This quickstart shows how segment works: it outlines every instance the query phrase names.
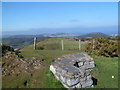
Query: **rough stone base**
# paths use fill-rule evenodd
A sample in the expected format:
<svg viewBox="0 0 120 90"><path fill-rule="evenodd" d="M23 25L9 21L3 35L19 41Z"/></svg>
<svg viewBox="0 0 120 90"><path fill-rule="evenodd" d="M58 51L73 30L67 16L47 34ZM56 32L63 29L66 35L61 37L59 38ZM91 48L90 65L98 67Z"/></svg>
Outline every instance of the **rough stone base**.
<svg viewBox="0 0 120 90"><path fill-rule="evenodd" d="M75 53L77 54L73 54L65 55L59 58L53 62L50 66L50 71L52 71L52 72L57 80L58 80L62 83L65 88L82 88L91 87L93 83L92 79L90 78L92 78L89 71L90 70L95 67L94 63L93 58L92 58L85 53Z"/></svg>

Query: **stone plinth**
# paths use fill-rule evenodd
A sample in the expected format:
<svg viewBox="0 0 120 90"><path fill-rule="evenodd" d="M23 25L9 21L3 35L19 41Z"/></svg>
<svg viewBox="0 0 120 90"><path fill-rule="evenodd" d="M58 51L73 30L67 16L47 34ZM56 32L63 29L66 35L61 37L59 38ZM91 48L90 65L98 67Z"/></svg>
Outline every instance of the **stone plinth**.
<svg viewBox="0 0 120 90"><path fill-rule="evenodd" d="M50 66L50 69L54 75L56 79L60 81L63 85L64 87L69 88L82 88L91 87L93 83L93 80L90 78L92 78L90 74L90 70L94 68L95 67L94 63L93 58L92 58L85 53L75 53L77 54L72 54L64 55L59 58L53 62L52 63Z"/></svg>

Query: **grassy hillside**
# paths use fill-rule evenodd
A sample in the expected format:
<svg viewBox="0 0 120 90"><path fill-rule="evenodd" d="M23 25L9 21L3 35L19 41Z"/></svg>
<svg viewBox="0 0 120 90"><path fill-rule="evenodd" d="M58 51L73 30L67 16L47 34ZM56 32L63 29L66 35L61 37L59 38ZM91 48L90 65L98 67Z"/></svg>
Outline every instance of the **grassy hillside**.
<svg viewBox="0 0 120 90"><path fill-rule="evenodd" d="M2 38L2 43L5 44L12 46L14 48L22 48L29 45L33 43L33 37L35 36L26 36L22 35L24 36L12 36L8 38ZM45 38L42 36L38 36L37 39L40 40Z"/></svg>
<svg viewBox="0 0 120 90"><path fill-rule="evenodd" d="M45 48L44 50L33 50L33 44L26 47L22 49L20 54L24 56L25 58L32 57L36 57L38 60L41 59L43 60L43 65L40 70L38 70L34 71L34 74L30 77L26 75L16 76L7 76L3 77L3 87L21 87L19 88L26 87L24 84L24 83L27 79L28 83L27 89L28 88L64 88L59 81L56 80L53 75L49 70L50 63L61 55L70 53L83 52L86 44L86 42L81 42L81 46L82 50L80 51L78 49L78 41L73 40L75 39L56 38L48 38L43 41L39 41L37 44L37 47L42 46L46 47ZM117 88L118 86L118 58L113 58L97 56L96 55L88 54L95 59L96 68L92 71L93 76L98 79L97 85L93 88ZM64 40L65 49L63 52L61 49L61 40ZM115 78L112 78L112 76L115 76ZM11 82L13 83L8 83ZM53 49L55 50L52 50Z"/></svg>
<svg viewBox="0 0 120 90"><path fill-rule="evenodd" d="M73 50L78 50L79 43L77 42L79 41L76 41L73 39L59 38L49 38L47 39L43 40L45 41L39 41L41 42L37 43L37 47L41 47L40 46L45 48L47 50L61 50L61 40L63 40L64 46L65 51L66 50L70 50L68 51ZM81 42L82 48L81 49L83 50L85 46L85 42Z"/></svg>

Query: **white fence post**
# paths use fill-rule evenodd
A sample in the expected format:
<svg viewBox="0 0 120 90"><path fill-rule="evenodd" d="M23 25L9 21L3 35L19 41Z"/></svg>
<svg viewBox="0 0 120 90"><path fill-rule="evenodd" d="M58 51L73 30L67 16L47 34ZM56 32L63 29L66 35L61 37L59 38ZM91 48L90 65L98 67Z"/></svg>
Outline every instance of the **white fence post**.
<svg viewBox="0 0 120 90"><path fill-rule="evenodd" d="M34 50L36 50L36 37L34 37Z"/></svg>
<svg viewBox="0 0 120 90"><path fill-rule="evenodd" d="M62 50L64 50L64 48L63 39L61 42L62 46Z"/></svg>
<svg viewBox="0 0 120 90"><path fill-rule="evenodd" d="M81 46L80 43L81 45L81 40L79 40L79 50L81 50Z"/></svg>

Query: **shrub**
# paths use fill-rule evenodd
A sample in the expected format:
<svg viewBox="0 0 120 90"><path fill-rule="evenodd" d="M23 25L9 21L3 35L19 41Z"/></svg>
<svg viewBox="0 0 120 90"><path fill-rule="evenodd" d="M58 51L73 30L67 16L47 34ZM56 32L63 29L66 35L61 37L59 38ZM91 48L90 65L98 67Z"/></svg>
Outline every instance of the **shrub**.
<svg viewBox="0 0 120 90"><path fill-rule="evenodd" d="M37 44L36 49L40 50L44 50L45 48L45 46L43 45L38 46Z"/></svg>
<svg viewBox="0 0 120 90"><path fill-rule="evenodd" d="M97 38L97 40L96 38L93 46L93 41L91 41L87 44L86 49L85 51L88 52L101 56L112 57L118 57L118 42L116 41L111 41L105 38Z"/></svg>
<svg viewBox="0 0 120 90"><path fill-rule="evenodd" d="M40 46L39 50L40 48L40 50L44 50L44 47Z"/></svg>
<svg viewBox="0 0 120 90"><path fill-rule="evenodd" d="M2 44L0 47L2 50L2 56L4 56L4 54L8 51L14 52L13 51L15 50L13 48L7 45Z"/></svg>

